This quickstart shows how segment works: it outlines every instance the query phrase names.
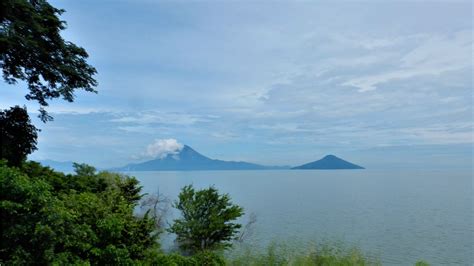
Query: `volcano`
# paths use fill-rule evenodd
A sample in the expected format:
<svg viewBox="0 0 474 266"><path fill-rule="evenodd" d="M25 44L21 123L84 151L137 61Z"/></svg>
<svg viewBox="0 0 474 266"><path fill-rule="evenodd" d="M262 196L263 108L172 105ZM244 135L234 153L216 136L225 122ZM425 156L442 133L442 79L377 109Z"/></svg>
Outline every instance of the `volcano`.
<svg viewBox="0 0 474 266"><path fill-rule="evenodd" d="M364 167L354 164L337 157L333 155L328 155L322 158L322 159L305 164L291 168L294 169L318 169L322 170L341 169L364 169Z"/></svg>

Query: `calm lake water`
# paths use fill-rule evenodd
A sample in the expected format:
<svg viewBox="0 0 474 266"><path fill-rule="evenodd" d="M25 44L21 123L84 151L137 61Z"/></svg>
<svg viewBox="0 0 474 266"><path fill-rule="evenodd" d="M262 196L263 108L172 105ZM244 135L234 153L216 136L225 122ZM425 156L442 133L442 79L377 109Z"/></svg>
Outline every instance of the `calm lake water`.
<svg viewBox="0 0 474 266"><path fill-rule="evenodd" d="M385 265L409 265L420 259L426 260L434 265L444 264L453 265L473 265L473 180L471 171L442 171L410 170L397 171L359 170L312 171L282 170L268 171L208 171L174 172L132 172L141 182L146 192L156 192L158 188L161 193L174 200L184 185L191 184L199 188L215 185L221 192L229 193L234 202L244 207L247 214L256 213L257 219L253 234L248 241L255 245L264 245L273 240L284 239L291 242L299 243L316 242L326 240L343 242L349 246L358 246L364 251L379 257Z"/></svg>

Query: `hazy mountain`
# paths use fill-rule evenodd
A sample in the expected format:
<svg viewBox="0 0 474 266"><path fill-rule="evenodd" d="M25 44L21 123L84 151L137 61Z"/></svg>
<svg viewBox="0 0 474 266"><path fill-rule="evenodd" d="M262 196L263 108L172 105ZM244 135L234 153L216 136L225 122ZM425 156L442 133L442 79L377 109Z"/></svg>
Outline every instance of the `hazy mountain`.
<svg viewBox="0 0 474 266"><path fill-rule="evenodd" d="M323 158L319 160L305 164L295 167L291 168L294 169L347 169L363 169L365 168L355 164L354 164L337 157L333 155L328 155Z"/></svg>
<svg viewBox="0 0 474 266"><path fill-rule="evenodd" d="M177 154L169 154L162 158L158 158L148 161L140 163L130 164L123 167L111 169L117 171L161 171L165 170L174 171L197 170L252 170L275 169L282 168L280 167L270 167L246 162L226 161L209 158L199 153L187 145L185 145Z"/></svg>

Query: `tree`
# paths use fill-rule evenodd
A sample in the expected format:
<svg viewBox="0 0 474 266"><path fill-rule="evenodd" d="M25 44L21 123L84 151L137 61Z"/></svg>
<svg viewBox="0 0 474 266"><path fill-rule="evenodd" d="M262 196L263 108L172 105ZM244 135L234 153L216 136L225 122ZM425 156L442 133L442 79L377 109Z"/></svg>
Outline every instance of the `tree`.
<svg viewBox="0 0 474 266"><path fill-rule="evenodd" d="M33 125L32 125L26 109L16 106L6 110L0 111L0 159L6 159L9 165L18 166L26 159L27 155L37 149L37 135L38 129Z"/></svg>
<svg viewBox="0 0 474 266"><path fill-rule="evenodd" d="M171 206L171 201L157 190L157 193L146 194L141 201L140 205L140 209L143 211L149 212L151 216L155 222L155 226L158 231L162 232L165 225L165 220L167 216Z"/></svg>
<svg viewBox="0 0 474 266"><path fill-rule="evenodd" d="M230 241L234 239L241 225L237 223L231 222L243 215L243 208L231 203L229 195L227 194L220 195L214 187L196 191L191 184L184 187L179 195L178 200L174 203L174 207L181 211L182 218L175 220L169 231L177 235L177 242L181 249L191 253L195 253L207 250L224 249L230 247Z"/></svg>
<svg viewBox="0 0 474 266"><path fill-rule="evenodd" d="M43 264L52 259L51 252L54 240L54 235L51 228L58 229L59 217L64 214L58 211L59 204L52 196L48 183L39 179L30 179L25 175L16 169L9 168L4 166L0 163L0 218L0 226L1 230L0 239L0 264L30 264L34 263Z"/></svg>
<svg viewBox="0 0 474 266"><path fill-rule="evenodd" d="M128 176L110 173L94 173L90 176L65 175L33 162L24 162L21 167L9 168L0 161L0 265L28 265L33 264L50 265L147 265L144 261L151 261L158 256L159 246L157 241L158 233L155 228L155 222L149 214L137 217L134 213L138 198L130 192L139 190L138 185ZM99 183L107 186L94 187L96 183L86 183L93 178L104 181ZM122 190L123 184L129 189Z"/></svg>
<svg viewBox="0 0 474 266"><path fill-rule="evenodd" d="M73 166L74 170L77 176L94 176L96 172L96 168L92 166L85 164L75 163L74 161Z"/></svg>
<svg viewBox="0 0 474 266"><path fill-rule="evenodd" d="M44 122L52 119L43 108L48 106L48 101L60 97L71 103L74 99L74 90L81 89L91 92L96 92L94 88L98 85L93 77L96 73L96 69L87 63L88 53L82 48L77 46L73 43L66 41L61 37L60 32L66 28L66 23L58 18L65 10L54 8L45 0L1 0L0 5L0 66L3 72L3 79L10 84L14 84L19 80L27 82L29 92L25 97L29 100L36 100L40 105L40 117Z"/></svg>

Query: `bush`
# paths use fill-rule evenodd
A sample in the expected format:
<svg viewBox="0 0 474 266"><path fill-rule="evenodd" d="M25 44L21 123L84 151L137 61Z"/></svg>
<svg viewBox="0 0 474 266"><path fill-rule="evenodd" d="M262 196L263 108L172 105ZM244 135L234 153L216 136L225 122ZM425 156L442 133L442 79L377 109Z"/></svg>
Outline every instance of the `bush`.
<svg viewBox="0 0 474 266"><path fill-rule="evenodd" d="M224 258L220 255L216 253L209 251L205 251L195 254L193 257L199 265L208 266L222 266L226 264Z"/></svg>
<svg viewBox="0 0 474 266"><path fill-rule="evenodd" d="M191 257L187 257L174 253L170 254L162 254L158 256L157 257L151 264L153 265L174 266L198 266L198 264L195 259Z"/></svg>
<svg viewBox="0 0 474 266"><path fill-rule="evenodd" d="M166 254L161 254L156 257L150 264L154 265L173 266L221 266L225 265L225 260L222 256L210 251L206 251L200 252L192 256L184 256L176 253Z"/></svg>
<svg viewBox="0 0 474 266"><path fill-rule="evenodd" d="M284 266L288 265L301 266L311 265L320 266L334 266L369 265L382 265L376 260L372 259L365 255L357 249L345 249L337 247L337 245L323 245L305 250L291 248L284 244L271 243L265 251L258 251L254 248L247 247L230 253L227 257L226 264L237 266Z"/></svg>
<svg viewBox="0 0 474 266"><path fill-rule="evenodd" d="M175 220L169 231L177 235L177 243L182 250L192 254L205 251L229 248L231 245L230 241L234 239L241 225L233 222L232 221L243 215L243 209L230 201L230 197L226 194L220 195L214 187L196 191L192 186L185 186L180 193L177 201L175 202L174 207L181 211L182 217Z"/></svg>
<svg viewBox="0 0 474 266"><path fill-rule="evenodd" d="M19 168L11 168L0 162L0 224L2 232L0 236L0 264L75 264L80 263L103 264L134 264L156 257L159 250L154 220L147 213L142 217L134 216L134 209L140 198L138 181L127 176L105 172L95 174L95 169L84 165L77 165L75 175L65 175L51 170L36 163L29 162L24 164Z"/></svg>

